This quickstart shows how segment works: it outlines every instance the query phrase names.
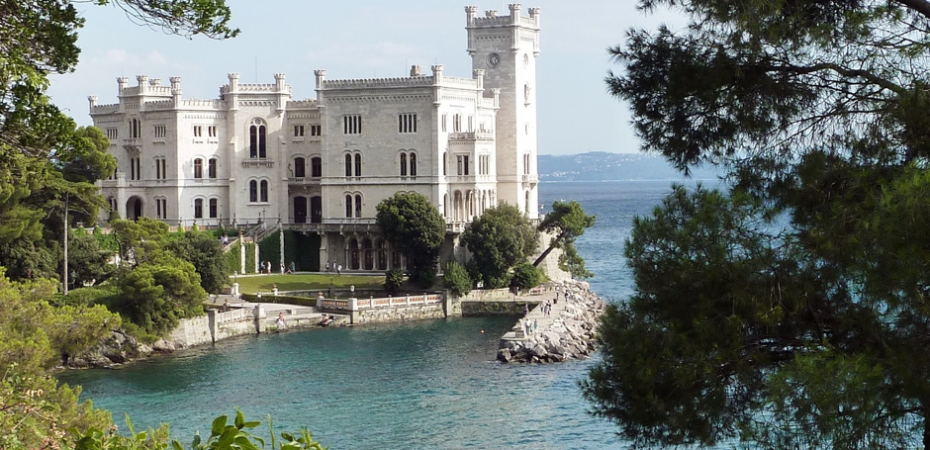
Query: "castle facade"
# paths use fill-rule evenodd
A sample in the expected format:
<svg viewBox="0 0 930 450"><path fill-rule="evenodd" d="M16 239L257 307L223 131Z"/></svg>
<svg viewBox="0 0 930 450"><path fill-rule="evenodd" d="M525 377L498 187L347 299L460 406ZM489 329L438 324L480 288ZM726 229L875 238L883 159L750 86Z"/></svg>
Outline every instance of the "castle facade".
<svg viewBox="0 0 930 450"><path fill-rule="evenodd" d="M428 72L414 65L408 76L395 78L327 80L325 70L315 70L316 99L294 100L284 74L275 74L273 84L242 84L237 73L230 74L217 99L202 100L184 98L180 77L170 77L170 85L141 74L133 87L125 77L118 78L118 104L99 105L96 96L88 97L94 125L104 130L111 142L110 152L119 160L115 176L98 184L112 211L122 218L152 217L173 225L218 225L244 227L256 224L279 224L313 237L312 264L300 270L318 270L334 259L347 270L386 270L401 263L380 235L375 221L377 204L400 191L424 194L446 219L449 239L443 251L454 251L456 237L467 223L486 209L504 203L516 205L532 219L539 218L536 124L536 63L539 53L540 9L531 7L525 17L520 4L513 4L507 17L490 10L479 18L476 7L466 7L467 49L473 68L470 78L445 75L442 65L433 65Z"/></svg>

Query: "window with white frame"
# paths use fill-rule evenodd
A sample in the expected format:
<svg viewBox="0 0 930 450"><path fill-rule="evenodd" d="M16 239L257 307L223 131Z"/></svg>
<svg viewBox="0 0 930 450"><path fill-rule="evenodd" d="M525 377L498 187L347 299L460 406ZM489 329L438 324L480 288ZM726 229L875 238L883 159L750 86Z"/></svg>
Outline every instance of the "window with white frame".
<svg viewBox="0 0 930 450"><path fill-rule="evenodd" d="M156 180L163 180L167 179L166 161L166 157L155 157L156 175Z"/></svg>
<svg viewBox="0 0 930 450"><path fill-rule="evenodd" d="M199 179L203 178L203 159L199 158L195 158L193 166L193 174L195 179Z"/></svg>
<svg viewBox="0 0 930 450"><path fill-rule="evenodd" d="M490 155L479 155L479 166L478 171L479 175L490 175Z"/></svg>
<svg viewBox="0 0 930 450"><path fill-rule="evenodd" d="M212 218L217 218L218 216L218 199L212 197L209 201L209 217Z"/></svg>
<svg viewBox="0 0 930 450"><path fill-rule="evenodd" d="M166 136L166 126L164 125L155 125L153 128L153 133L155 138L165 138Z"/></svg>
<svg viewBox="0 0 930 450"><path fill-rule="evenodd" d="M194 218L197 219L202 219L203 217L203 199L198 198L194 200Z"/></svg>
<svg viewBox="0 0 930 450"><path fill-rule="evenodd" d="M311 136L321 136L321 125L310 125L310 128Z"/></svg>
<svg viewBox="0 0 930 450"><path fill-rule="evenodd" d="M196 125L194 126L193 127L193 133L194 137L202 137L203 127L202 125Z"/></svg>
<svg viewBox="0 0 930 450"><path fill-rule="evenodd" d="M141 173L141 158L137 157L132 157L134 158L130 158L130 180L142 180Z"/></svg>
<svg viewBox="0 0 930 450"><path fill-rule="evenodd" d="M213 137L213 138L217 137L217 127L215 126L209 126L207 127L208 133L208 137Z"/></svg>
<svg viewBox="0 0 930 450"><path fill-rule="evenodd" d="M155 198L156 206L156 217L160 219L167 219L167 199L163 198Z"/></svg>
<svg viewBox="0 0 930 450"><path fill-rule="evenodd" d="M294 137L304 137L305 127L304 125L294 125Z"/></svg>
<svg viewBox="0 0 930 450"><path fill-rule="evenodd" d="M112 141L118 139L118 128L114 127L110 127L112 128L106 128L106 135L108 139Z"/></svg>
<svg viewBox="0 0 930 450"><path fill-rule="evenodd" d="M361 115L357 114L351 115L344 115L343 118L344 134L350 135L362 133L362 119Z"/></svg>
<svg viewBox="0 0 930 450"><path fill-rule="evenodd" d="M254 119L249 129L249 139L250 158L266 158L267 151L266 146L266 127L263 121L259 119Z"/></svg>
<svg viewBox="0 0 930 450"><path fill-rule="evenodd" d="M399 133L417 133L417 113L401 113L398 117L398 129Z"/></svg>
<svg viewBox="0 0 930 450"><path fill-rule="evenodd" d="M212 179L216 179L217 177L217 166L218 162L217 158L211 158L208 162L208 177Z"/></svg>
<svg viewBox="0 0 930 450"><path fill-rule="evenodd" d="M469 155L457 155L457 175L461 176L465 176L469 175Z"/></svg>

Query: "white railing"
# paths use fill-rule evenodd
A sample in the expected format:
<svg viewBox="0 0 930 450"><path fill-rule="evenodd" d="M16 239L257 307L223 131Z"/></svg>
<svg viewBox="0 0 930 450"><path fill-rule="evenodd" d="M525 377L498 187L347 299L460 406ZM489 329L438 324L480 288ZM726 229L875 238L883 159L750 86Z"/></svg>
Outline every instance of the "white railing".
<svg viewBox="0 0 930 450"><path fill-rule="evenodd" d="M425 294L423 295L396 297L340 300L328 299L318 300L318 308L329 310L340 310L353 311L373 309L381 309L423 305L434 304L438 304L442 302L442 296L438 294Z"/></svg>

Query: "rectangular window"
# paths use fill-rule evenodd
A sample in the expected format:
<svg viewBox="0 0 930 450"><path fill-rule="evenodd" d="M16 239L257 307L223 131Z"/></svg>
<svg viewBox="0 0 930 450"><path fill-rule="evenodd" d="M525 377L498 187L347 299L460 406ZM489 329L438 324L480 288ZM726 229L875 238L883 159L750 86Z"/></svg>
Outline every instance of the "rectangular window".
<svg viewBox="0 0 930 450"><path fill-rule="evenodd" d="M215 158L211 158L208 163L208 177L212 179L218 178L217 177L217 159Z"/></svg>
<svg viewBox="0 0 930 450"><path fill-rule="evenodd" d="M442 116L441 121L441 128L442 132L447 132L447 114L444 113Z"/></svg>
<svg viewBox="0 0 930 450"><path fill-rule="evenodd" d="M465 176L469 175L469 155L457 155L457 174L460 176Z"/></svg>
<svg viewBox="0 0 930 450"><path fill-rule="evenodd" d="M321 158L317 157L311 158L311 176L317 178L322 177L322 169Z"/></svg>
<svg viewBox="0 0 930 450"><path fill-rule="evenodd" d="M203 160L199 158L194 160L194 178L198 179L203 178Z"/></svg>
<svg viewBox="0 0 930 450"><path fill-rule="evenodd" d="M417 133L417 113L401 113L398 117L398 131L401 133Z"/></svg>
<svg viewBox="0 0 930 450"><path fill-rule="evenodd" d="M202 126L198 125L194 126L193 127L193 131L194 137L202 137Z"/></svg>
<svg viewBox="0 0 930 450"><path fill-rule="evenodd" d="M351 134L362 134L362 119L361 115L356 114L354 115L347 115L343 116L344 122L344 134L350 135Z"/></svg>
<svg viewBox="0 0 930 450"><path fill-rule="evenodd" d="M294 128L294 137L303 137L305 129L304 130L304 125L295 125Z"/></svg>
<svg viewBox="0 0 930 450"><path fill-rule="evenodd" d="M208 126L208 136L211 137L217 137L217 127L215 126Z"/></svg>
<svg viewBox="0 0 930 450"><path fill-rule="evenodd" d="M162 219L167 219L167 199L156 199L157 214L157 218Z"/></svg>
<svg viewBox="0 0 930 450"><path fill-rule="evenodd" d="M118 139L118 128L107 128L106 131L107 138L112 141Z"/></svg>
<svg viewBox="0 0 930 450"><path fill-rule="evenodd" d="M135 157L137 158L130 158L130 180L141 180L141 158Z"/></svg>
<svg viewBox="0 0 930 450"><path fill-rule="evenodd" d="M312 125L310 126L311 136L321 136L321 125Z"/></svg>
<svg viewBox="0 0 930 450"><path fill-rule="evenodd" d="M214 198L209 200L209 217L212 218L217 218L218 216L218 200Z"/></svg>
<svg viewBox="0 0 930 450"><path fill-rule="evenodd" d="M164 125L158 125L154 126L154 137L157 138L165 138L166 136L166 126Z"/></svg>
<svg viewBox="0 0 930 450"><path fill-rule="evenodd" d="M203 207L202 203L203 203L202 199L197 199L195 200L194 209L194 218L197 219L201 219L203 216L203 210L202 212Z"/></svg>

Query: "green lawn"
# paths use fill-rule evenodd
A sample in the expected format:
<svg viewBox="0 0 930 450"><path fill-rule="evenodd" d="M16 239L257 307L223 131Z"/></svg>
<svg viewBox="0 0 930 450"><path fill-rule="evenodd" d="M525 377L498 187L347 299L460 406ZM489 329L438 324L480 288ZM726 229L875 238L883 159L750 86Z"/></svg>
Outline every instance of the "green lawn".
<svg viewBox="0 0 930 450"><path fill-rule="evenodd" d="M290 291L324 289L328 288L331 284L338 288L347 288L353 284L357 288L381 288L384 281L384 276L335 275L325 274L295 274L287 275L274 274L270 275L239 276L240 293L253 294L259 291L269 292L275 284L280 291ZM230 281L234 282L235 278L230 276Z"/></svg>

